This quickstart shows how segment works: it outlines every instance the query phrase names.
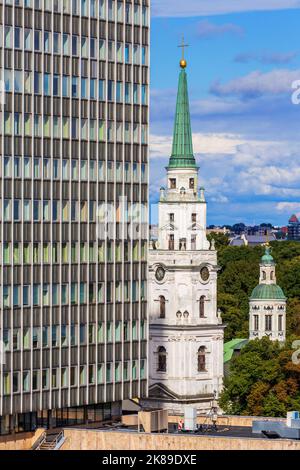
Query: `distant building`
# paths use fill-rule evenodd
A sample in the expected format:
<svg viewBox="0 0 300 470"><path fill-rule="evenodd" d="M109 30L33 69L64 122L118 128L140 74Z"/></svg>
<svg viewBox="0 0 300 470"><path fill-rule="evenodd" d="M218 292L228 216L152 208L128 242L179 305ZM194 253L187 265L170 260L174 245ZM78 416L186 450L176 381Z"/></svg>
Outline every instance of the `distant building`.
<svg viewBox="0 0 300 470"><path fill-rule="evenodd" d="M206 233L207 235L215 233L216 234L228 235L230 234L230 230L225 227L217 227L217 226L213 228L207 228Z"/></svg>
<svg viewBox="0 0 300 470"><path fill-rule="evenodd" d="M288 231L288 227L286 226L282 227L275 227L273 231L273 232L276 237L276 239L282 241L287 239Z"/></svg>
<svg viewBox="0 0 300 470"><path fill-rule="evenodd" d="M262 225L258 226L250 226L246 227L245 232L247 235L260 236L267 236L272 234L273 228L271 225Z"/></svg>
<svg viewBox="0 0 300 470"><path fill-rule="evenodd" d="M245 234L245 233L239 236L234 237L230 242L231 247L232 246L255 246L265 244L276 240L276 235L272 232L268 232L268 234L264 235L263 234L259 235L251 235Z"/></svg>
<svg viewBox="0 0 300 470"><path fill-rule="evenodd" d="M300 241L300 223L298 218L295 214L290 217L288 227L288 240Z"/></svg>
<svg viewBox="0 0 300 470"><path fill-rule="evenodd" d="M250 308L249 317L249 339L261 338L267 336L272 340L285 341L286 333L286 298L281 288L277 285L276 280L275 262L271 254L271 247L267 245L264 254L261 259L260 268L260 278L259 283L254 289L251 295L249 304Z"/></svg>

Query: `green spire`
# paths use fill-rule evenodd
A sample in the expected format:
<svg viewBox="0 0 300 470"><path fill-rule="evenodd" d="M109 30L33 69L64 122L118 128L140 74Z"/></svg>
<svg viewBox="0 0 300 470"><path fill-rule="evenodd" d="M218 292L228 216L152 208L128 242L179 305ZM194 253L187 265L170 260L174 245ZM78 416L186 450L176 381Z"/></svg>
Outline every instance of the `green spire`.
<svg viewBox="0 0 300 470"><path fill-rule="evenodd" d="M172 155L170 159L168 169L176 168L196 168L196 164L193 152L193 148L190 116L188 92L187 75L185 70L186 62L182 60L181 65L182 69L179 76L179 80L177 100L175 121L173 141Z"/></svg>

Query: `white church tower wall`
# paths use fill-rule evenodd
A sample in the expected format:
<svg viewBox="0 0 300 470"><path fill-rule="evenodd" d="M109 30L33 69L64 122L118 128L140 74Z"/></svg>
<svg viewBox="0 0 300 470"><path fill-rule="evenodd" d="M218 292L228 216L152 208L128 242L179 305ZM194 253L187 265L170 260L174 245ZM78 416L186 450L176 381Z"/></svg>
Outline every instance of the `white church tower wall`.
<svg viewBox="0 0 300 470"><path fill-rule="evenodd" d="M183 412L186 405L194 406L203 411L210 408L212 400L221 393L223 381L223 341L224 327L217 313L217 277L219 268L214 243L210 244L206 237L206 205L204 189L199 187L198 178L198 168L193 154L186 72L184 59L181 63L172 154L167 169L167 185L160 190L158 240L157 244L151 246L149 254L149 294L150 340L149 354L150 382L149 399L144 402L144 406L154 408L161 407L178 412Z"/></svg>

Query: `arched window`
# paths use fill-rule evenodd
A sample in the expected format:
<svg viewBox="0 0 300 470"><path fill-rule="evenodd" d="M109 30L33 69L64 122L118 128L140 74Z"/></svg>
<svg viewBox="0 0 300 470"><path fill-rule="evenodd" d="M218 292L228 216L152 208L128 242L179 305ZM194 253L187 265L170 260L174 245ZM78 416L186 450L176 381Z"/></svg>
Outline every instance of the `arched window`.
<svg viewBox="0 0 300 470"><path fill-rule="evenodd" d="M202 372L206 371L206 350L205 346L201 346L198 351L198 372Z"/></svg>
<svg viewBox="0 0 300 470"><path fill-rule="evenodd" d="M274 271L271 271L271 280L274 280Z"/></svg>
<svg viewBox="0 0 300 470"><path fill-rule="evenodd" d="M159 346L161 347L158 347L158 369L156 369L160 372L166 372L167 368L167 355L166 350L163 346Z"/></svg>
<svg viewBox="0 0 300 470"><path fill-rule="evenodd" d="M173 251L175 246L174 239L174 234L170 234L169 236L168 247L169 245L169 250Z"/></svg>
<svg viewBox="0 0 300 470"><path fill-rule="evenodd" d="M266 280L266 273L264 270L262 273L262 279L265 280Z"/></svg>
<svg viewBox="0 0 300 470"><path fill-rule="evenodd" d="M199 302L199 314L200 318L204 318L205 316L205 296L201 296Z"/></svg>
<svg viewBox="0 0 300 470"><path fill-rule="evenodd" d="M181 251L185 251L186 249L186 238L183 238L179 240L179 250Z"/></svg>
<svg viewBox="0 0 300 470"><path fill-rule="evenodd" d="M160 306L160 318L165 318L166 310L165 305L166 307L166 301L164 296L160 296L159 298Z"/></svg>

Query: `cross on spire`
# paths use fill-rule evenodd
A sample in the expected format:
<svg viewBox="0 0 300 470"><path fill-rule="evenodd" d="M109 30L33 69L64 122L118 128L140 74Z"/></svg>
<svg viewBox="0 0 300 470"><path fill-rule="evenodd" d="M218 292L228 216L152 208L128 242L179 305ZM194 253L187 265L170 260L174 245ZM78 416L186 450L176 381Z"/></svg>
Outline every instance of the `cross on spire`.
<svg viewBox="0 0 300 470"><path fill-rule="evenodd" d="M184 52L185 54L185 48L190 46L187 44L185 44L185 40L183 35L182 40L182 41L181 45L177 46L182 49L182 60L186 59L185 58Z"/></svg>

